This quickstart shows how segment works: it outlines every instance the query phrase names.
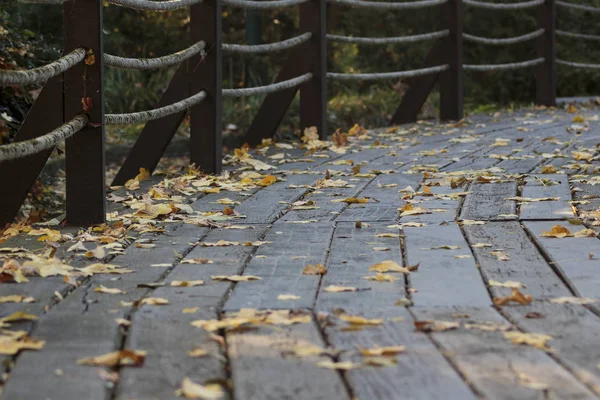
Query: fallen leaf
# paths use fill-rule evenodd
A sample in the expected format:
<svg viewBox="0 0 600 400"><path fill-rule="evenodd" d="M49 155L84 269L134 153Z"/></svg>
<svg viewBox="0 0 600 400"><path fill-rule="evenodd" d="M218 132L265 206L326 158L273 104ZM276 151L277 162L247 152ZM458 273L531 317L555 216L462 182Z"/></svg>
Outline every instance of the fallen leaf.
<svg viewBox="0 0 600 400"><path fill-rule="evenodd" d="M357 198L347 198L343 199L335 199L330 201L336 203L344 202L348 204L357 204L368 203L370 199L366 198L361 199Z"/></svg>
<svg viewBox="0 0 600 400"><path fill-rule="evenodd" d="M108 288L102 285L100 285L93 290L96 292L98 292L108 294L124 294L127 293L122 290L117 288Z"/></svg>
<svg viewBox="0 0 600 400"><path fill-rule="evenodd" d="M549 302L553 303L562 304L578 304L582 305L594 303L599 301L600 300L590 298L580 297L572 297L564 296L566 297L561 297L557 298L549 299Z"/></svg>
<svg viewBox="0 0 600 400"><path fill-rule="evenodd" d="M328 369L341 370L350 370L358 368L360 368L360 364L357 364L349 361L341 362L335 362L327 360L328 361L321 361L316 364L317 366Z"/></svg>
<svg viewBox="0 0 600 400"><path fill-rule="evenodd" d="M277 298L279 300L297 300L301 298L302 297L291 294L279 294Z"/></svg>
<svg viewBox="0 0 600 400"><path fill-rule="evenodd" d="M138 306L147 305L166 305L170 303L167 299L155 297L149 297L143 299L138 302L137 303Z"/></svg>
<svg viewBox="0 0 600 400"><path fill-rule="evenodd" d="M373 271L381 273L386 272L398 272L407 274L411 272L409 268L402 267L393 260L386 260L379 263L372 265L369 269L369 271Z"/></svg>
<svg viewBox="0 0 600 400"><path fill-rule="evenodd" d="M560 225L554 225L551 230L552 231L543 232L540 236L546 237L561 238L573 236L569 230L569 229Z"/></svg>
<svg viewBox="0 0 600 400"><path fill-rule="evenodd" d="M343 314L339 316L340 319L352 325L380 325L382 324L384 320L382 319L368 319L364 317Z"/></svg>
<svg viewBox="0 0 600 400"><path fill-rule="evenodd" d="M488 281L489 286L495 287L516 288L522 288L526 287L525 285L519 282L515 281L509 281L501 282L491 279Z"/></svg>
<svg viewBox="0 0 600 400"><path fill-rule="evenodd" d="M460 223L458 224L467 226L470 225L482 225L486 223L484 221L468 220L463 220L458 222Z"/></svg>
<svg viewBox="0 0 600 400"><path fill-rule="evenodd" d="M327 270L323 265L319 264L314 265L310 264L308 264L303 270L303 274L306 275L323 275L327 273Z"/></svg>
<svg viewBox="0 0 600 400"><path fill-rule="evenodd" d="M195 313L197 312L199 308L197 307L192 307L190 308L186 308L182 309L182 313L185 314L190 314Z"/></svg>
<svg viewBox="0 0 600 400"><path fill-rule="evenodd" d="M510 296L500 297L496 297L492 300L496 306L502 306L507 304L511 302L515 302L523 305L530 304L533 300L532 296L523 294L516 288L512 287L511 290L512 291Z"/></svg>
<svg viewBox="0 0 600 400"><path fill-rule="evenodd" d="M340 292L353 292L358 290L357 288L353 287L343 286L330 285L323 289L327 292L331 292L333 293Z"/></svg>
<svg viewBox="0 0 600 400"><path fill-rule="evenodd" d="M511 332L503 332L504 338L511 340L513 344L523 344L528 345L544 350L552 350L547 346L547 342L553 339L551 336L543 334L533 333L525 333L513 331Z"/></svg>
<svg viewBox="0 0 600 400"><path fill-rule="evenodd" d="M99 356L93 357L89 357L77 360L77 364L84 365L98 366L111 367L109 368L120 366L139 366L143 365L147 353L144 351L124 349L120 351L112 352Z"/></svg>
<svg viewBox="0 0 600 400"><path fill-rule="evenodd" d="M271 185L276 182L277 182L277 178L275 176L271 175L267 175L266 177L256 183L259 186L266 187Z"/></svg>
<svg viewBox="0 0 600 400"><path fill-rule="evenodd" d="M23 350L39 350L43 348L45 344L45 341L31 339L25 331L0 331L0 354L5 355L14 355ZM1 322L0 326L2 326Z"/></svg>
<svg viewBox="0 0 600 400"><path fill-rule="evenodd" d="M392 275L380 273L375 274L377 275L371 276L365 276L361 278L369 281L388 282L394 282L400 279Z"/></svg>
<svg viewBox="0 0 600 400"><path fill-rule="evenodd" d="M239 282L246 281L261 280L262 278L256 276L250 275L232 275L228 276L222 275L219 275L215 276L211 276L211 279L218 281L222 281Z"/></svg>
<svg viewBox="0 0 600 400"><path fill-rule="evenodd" d="M202 285L204 284L204 280L180 281L176 281L176 280L171 282L170 286L175 287L192 287Z"/></svg>
<svg viewBox="0 0 600 400"><path fill-rule="evenodd" d="M450 245L440 245L442 246L438 246L429 248L422 248L422 250L436 250L440 249L447 250L457 250L461 248L460 246Z"/></svg>
<svg viewBox="0 0 600 400"><path fill-rule="evenodd" d="M192 381L186 376L182 381L180 389L175 393L179 396L188 399L213 400L221 399L225 394L221 386L217 384L200 385Z"/></svg>
<svg viewBox="0 0 600 400"><path fill-rule="evenodd" d="M188 356L192 357L193 358L197 358L206 356L210 353L208 351L200 348L196 348L188 352Z"/></svg>
<svg viewBox="0 0 600 400"><path fill-rule="evenodd" d="M406 350L406 346L402 345L395 346L389 346L368 348L360 348L360 352L365 356L386 356L395 355L403 352Z"/></svg>
<svg viewBox="0 0 600 400"><path fill-rule="evenodd" d="M510 257L505 253L501 251L493 251L489 253L489 254L496 257L497 260L502 261L510 261Z"/></svg>
<svg viewBox="0 0 600 400"><path fill-rule="evenodd" d="M492 247L492 244L486 243L477 243L471 246L474 248L479 248L488 247Z"/></svg>
<svg viewBox="0 0 600 400"><path fill-rule="evenodd" d="M0 303L32 303L36 300L32 297L28 297L21 295L9 295L7 296L0 296Z"/></svg>
<svg viewBox="0 0 600 400"><path fill-rule="evenodd" d="M436 320L427 320L425 321L415 321L414 324L417 331L426 332L441 332L456 329L461 325L457 322L446 321Z"/></svg>
<svg viewBox="0 0 600 400"><path fill-rule="evenodd" d="M204 258L196 258L192 259L185 259L181 261L181 264L214 264L214 262L215 261ZM166 265L169 266L170 266L170 264Z"/></svg>
<svg viewBox="0 0 600 400"><path fill-rule="evenodd" d="M581 229L583 230L574 233L573 236L576 238L591 237L595 237L598 235L594 230L590 229Z"/></svg>

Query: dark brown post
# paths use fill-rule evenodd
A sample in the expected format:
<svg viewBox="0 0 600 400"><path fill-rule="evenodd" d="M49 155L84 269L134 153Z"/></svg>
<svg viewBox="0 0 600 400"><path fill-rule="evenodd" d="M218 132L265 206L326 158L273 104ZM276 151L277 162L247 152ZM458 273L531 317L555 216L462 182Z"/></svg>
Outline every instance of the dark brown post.
<svg viewBox="0 0 600 400"><path fill-rule="evenodd" d="M85 63L81 63L64 73L64 104L65 120L68 121L86 110L91 124L66 141L67 207L67 224L80 226L104 222L106 207L103 111L104 106L103 85L102 0L70 0L64 2L65 54L79 47L85 48L90 52Z"/></svg>
<svg viewBox="0 0 600 400"><path fill-rule="evenodd" d="M556 87L557 83L556 68L555 31L556 17L556 11L555 0L546 0L543 4L539 6L538 15L537 13L538 28L544 29L544 33L537 38L537 47L538 57L544 57L544 62L538 65L536 71L536 103L540 105L551 106L556 106Z"/></svg>
<svg viewBox="0 0 600 400"><path fill-rule="evenodd" d="M199 4L190 7L192 40L196 42L202 40L206 42L206 56L198 55L190 60L189 67L192 95L204 90L209 94L204 101L190 109L191 118L190 162L195 164L207 173L220 173L222 165L222 67L221 32L222 28L221 17L221 0L206 0Z"/></svg>
<svg viewBox="0 0 600 400"><path fill-rule="evenodd" d="M463 8L461 0L448 0L441 8L442 27L449 30L449 35L444 39L444 43L442 47L442 64L449 64L449 69L440 73L440 120L459 120L463 118L463 78L462 63L463 51L462 47L463 43L462 37L463 31Z"/></svg>
<svg viewBox="0 0 600 400"><path fill-rule="evenodd" d="M316 126L322 139L327 138L327 95L326 91L327 85L327 48L326 35L327 31L326 24L326 0L310 0L300 5L300 33L312 32L312 36L305 47L306 53L302 55L311 61L310 71L314 77L308 82L300 86L300 124L302 129L312 126Z"/></svg>

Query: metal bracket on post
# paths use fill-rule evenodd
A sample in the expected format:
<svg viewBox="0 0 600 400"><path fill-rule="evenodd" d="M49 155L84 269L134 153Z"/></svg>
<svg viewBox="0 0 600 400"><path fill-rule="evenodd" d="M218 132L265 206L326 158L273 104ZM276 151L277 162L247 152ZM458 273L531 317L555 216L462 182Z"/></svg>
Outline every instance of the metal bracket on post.
<svg viewBox="0 0 600 400"><path fill-rule="evenodd" d="M198 55L189 60L189 76L191 80L191 92L195 94L204 89L208 95L204 101L190 109L191 122L190 143L190 161L207 173L220 173L222 166L222 42L222 11L221 0L206 0L202 3L193 5L190 9L192 38L195 43L203 39L206 43L207 52L205 56Z"/></svg>
<svg viewBox="0 0 600 400"><path fill-rule="evenodd" d="M66 140L67 210L67 224L81 226L106 222L106 203L103 112L104 107L103 86L102 0L71 0L64 3L65 54L81 46L89 51L87 60L64 72L64 104L65 120L69 120L85 111L89 116L90 124L72 137Z"/></svg>
<svg viewBox="0 0 600 400"><path fill-rule="evenodd" d="M300 124L302 129L307 127L316 126L321 139L325 139L327 134L327 53L326 0L310 0L300 5L300 33L311 32L312 36L305 47L306 53L301 55L311 60L310 69L314 78L300 86Z"/></svg>
<svg viewBox="0 0 600 400"><path fill-rule="evenodd" d="M544 58L544 62L537 66L536 71L536 103L539 105L552 106L556 106L556 88L557 84L556 61L556 41L555 36L556 14L556 9L555 0L546 0L540 7L537 14L538 28L544 29L544 33L538 37L536 41L538 56Z"/></svg>
<svg viewBox="0 0 600 400"><path fill-rule="evenodd" d="M440 120L444 121L449 120L459 120L463 118L463 72L462 67L463 61L463 7L462 0L448 0L442 7L441 12L442 24L444 28L449 30L449 34L446 38L442 39L444 44L441 47L442 55L441 60L443 64L449 64L449 69L440 73Z"/></svg>

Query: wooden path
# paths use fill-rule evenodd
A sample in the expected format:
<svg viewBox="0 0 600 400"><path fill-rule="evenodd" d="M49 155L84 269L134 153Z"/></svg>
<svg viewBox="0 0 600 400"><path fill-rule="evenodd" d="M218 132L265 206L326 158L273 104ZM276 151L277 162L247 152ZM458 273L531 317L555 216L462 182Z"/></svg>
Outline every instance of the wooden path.
<svg viewBox="0 0 600 400"><path fill-rule="evenodd" d="M0 299L3 400L144 400L184 398L257 400L268 399L594 399L600 396L600 245L599 109L571 110L531 110L472 117L468 123L442 126L425 123L368 132L353 130L354 135L337 137L339 146L305 137L305 145L269 143L260 149L227 158L227 172L219 178L190 173L183 176L156 176L110 193L112 225L85 229L14 226L2 236Z"/></svg>

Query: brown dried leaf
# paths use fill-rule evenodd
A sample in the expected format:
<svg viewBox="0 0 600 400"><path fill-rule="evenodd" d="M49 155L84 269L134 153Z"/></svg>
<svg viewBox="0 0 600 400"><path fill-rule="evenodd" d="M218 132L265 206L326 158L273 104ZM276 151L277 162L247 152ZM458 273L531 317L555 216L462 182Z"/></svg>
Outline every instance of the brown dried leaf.
<svg viewBox="0 0 600 400"><path fill-rule="evenodd" d="M414 324L417 331L426 332L441 332L456 329L461 325L457 322L446 321L436 320L427 320L425 321L415 321Z"/></svg>
<svg viewBox="0 0 600 400"><path fill-rule="evenodd" d="M492 300L496 306L503 306L511 302L518 303L524 305L529 304L533 301L533 297L530 295L526 295L522 293L516 288L511 288L511 295L504 297L496 297Z"/></svg>
<svg viewBox="0 0 600 400"><path fill-rule="evenodd" d="M311 265L313 264L308 264L303 270L303 274L306 275L323 275L327 273L327 269L321 264Z"/></svg>
<svg viewBox="0 0 600 400"><path fill-rule="evenodd" d="M126 349L120 351L112 352L102 355L94 357L89 357L77 360L77 364L83 365L100 366L108 367L110 368L120 366L139 366L143 365L146 355L146 351L132 350Z"/></svg>

